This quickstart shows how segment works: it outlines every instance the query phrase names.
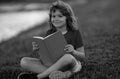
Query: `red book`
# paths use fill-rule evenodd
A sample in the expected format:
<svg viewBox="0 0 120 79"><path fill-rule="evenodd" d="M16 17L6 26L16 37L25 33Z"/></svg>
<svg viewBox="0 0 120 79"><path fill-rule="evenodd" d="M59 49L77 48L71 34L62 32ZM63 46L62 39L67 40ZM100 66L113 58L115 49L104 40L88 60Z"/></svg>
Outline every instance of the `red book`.
<svg viewBox="0 0 120 79"><path fill-rule="evenodd" d="M52 65L58 60L65 54L64 47L65 49L65 45L67 45L67 43L64 37L60 31L58 31L45 37L44 38L39 36L35 36L34 35L33 40L39 44L39 49L40 47L39 52L40 58L46 66L51 66Z"/></svg>

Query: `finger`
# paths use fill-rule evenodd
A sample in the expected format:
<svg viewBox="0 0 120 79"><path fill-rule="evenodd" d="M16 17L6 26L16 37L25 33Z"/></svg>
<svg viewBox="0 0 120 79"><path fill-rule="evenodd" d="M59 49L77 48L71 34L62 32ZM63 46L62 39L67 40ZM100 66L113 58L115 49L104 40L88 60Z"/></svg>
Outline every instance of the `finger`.
<svg viewBox="0 0 120 79"><path fill-rule="evenodd" d="M69 49L64 49L66 53L67 52L71 52L73 50Z"/></svg>
<svg viewBox="0 0 120 79"><path fill-rule="evenodd" d="M37 42L32 42L32 44L35 44Z"/></svg>
<svg viewBox="0 0 120 79"><path fill-rule="evenodd" d="M36 42L32 42L32 45L38 45L38 43Z"/></svg>
<svg viewBox="0 0 120 79"><path fill-rule="evenodd" d="M70 46L66 46L65 49L70 49L72 47Z"/></svg>
<svg viewBox="0 0 120 79"><path fill-rule="evenodd" d="M35 44L36 45L32 45L35 47L39 47L39 45Z"/></svg>
<svg viewBox="0 0 120 79"><path fill-rule="evenodd" d="M69 53L71 51L67 50L65 52Z"/></svg>
<svg viewBox="0 0 120 79"><path fill-rule="evenodd" d="M69 49L67 48L63 49L66 51Z"/></svg>
<svg viewBox="0 0 120 79"><path fill-rule="evenodd" d="M64 46L66 47L70 47L72 45L67 44L69 45Z"/></svg>
<svg viewBox="0 0 120 79"><path fill-rule="evenodd" d="M69 49L64 49L65 52L69 52Z"/></svg>

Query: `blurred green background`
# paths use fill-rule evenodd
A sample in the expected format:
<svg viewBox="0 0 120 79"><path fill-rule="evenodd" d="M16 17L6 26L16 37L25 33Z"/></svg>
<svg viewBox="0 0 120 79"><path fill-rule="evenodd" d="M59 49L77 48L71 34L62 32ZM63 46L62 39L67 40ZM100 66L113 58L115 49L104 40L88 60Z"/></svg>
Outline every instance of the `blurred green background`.
<svg viewBox="0 0 120 79"><path fill-rule="evenodd" d="M10 3L8 2L12 3L11 2L15 3L16 1L16 3L21 2L34 3L39 3L37 2L42 3L49 3L57 0L1 0L0 2L3 3ZM62 0L65 1L71 1L69 0Z"/></svg>
<svg viewBox="0 0 120 79"><path fill-rule="evenodd" d="M120 13L119 6L120 0L69 0L63 0L68 2L72 7L78 20L79 30L80 30L82 35L85 48L86 55L87 61L85 65L83 66L83 70L75 75L75 76L70 79L120 79L120 75L119 77L120 71L120 21ZM41 23L40 24L38 20L34 19L36 22L37 20L36 24L32 24L35 26L33 27L28 28L25 30L20 32L16 35L9 39L5 40L0 43L0 79L16 79L18 74L21 72L26 71L20 67L19 63L21 58L25 56L37 57L35 56L37 55L32 53L31 42L30 38L35 35L44 35L44 34L48 28L48 24L47 20ZM1 2L0 6L5 8L0 8L0 17L8 15L12 13L18 14L19 12L22 15L23 12L27 12L26 16L32 12L38 13L39 16L39 12L44 11L44 12L48 11L49 6L54 0L10 0L12 1L6 0L1 0L0 2ZM11 6L13 5L18 6L18 4L23 6L22 7L13 9L6 9L5 6ZM11 25L13 26L17 27L19 24L19 27L25 25L26 23L29 24L32 20L25 22L25 24L18 23L18 25ZM14 19L16 18L10 18L17 21L20 18ZM29 6L28 5L32 4L34 3L33 7ZM5 27L7 26L3 26L1 22L0 23L1 24L0 29L1 27ZM9 21L7 25L9 26ZM7 20L8 18L4 19ZM25 19L24 17L23 20Z"/></svg>

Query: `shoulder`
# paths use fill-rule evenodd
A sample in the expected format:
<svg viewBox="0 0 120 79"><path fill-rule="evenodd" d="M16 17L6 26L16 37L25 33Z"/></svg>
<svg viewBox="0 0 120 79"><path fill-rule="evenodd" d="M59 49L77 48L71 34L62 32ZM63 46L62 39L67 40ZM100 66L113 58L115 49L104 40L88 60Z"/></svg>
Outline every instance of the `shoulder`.
<svg viewBox="0 0 120 79"><path fill-rule="evenodd" d="M79 30L75 30L71 32L73 35L77 35L81 33L80 32Z"/></svg>
<svg viewBox="0 0 120 79"><path fill-rule="evenodd" d="M74 33L80 33L79 30L74 30Z"/></svg>
<svg viewBox="0 0 120 79"><path fill-rule="evenodd" d="M78 30L74 30L72 31L68 31L68 34L67 32L66 36L70 36L75 37L79 35L80 35L80 31Z"/></svg>

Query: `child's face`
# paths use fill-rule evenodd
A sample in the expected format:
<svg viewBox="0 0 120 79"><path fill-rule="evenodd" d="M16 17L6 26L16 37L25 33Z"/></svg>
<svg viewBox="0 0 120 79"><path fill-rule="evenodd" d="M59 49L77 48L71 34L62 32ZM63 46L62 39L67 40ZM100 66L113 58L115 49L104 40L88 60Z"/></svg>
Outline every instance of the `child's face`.
<svg viewBox="0 0 120 79"><path fill-rule="evenodd" d="M66 16L65 16L58 10L54 10L56 11L52 12L51 21L53 25L57 28L60 28L66 26Z"/></svg>

